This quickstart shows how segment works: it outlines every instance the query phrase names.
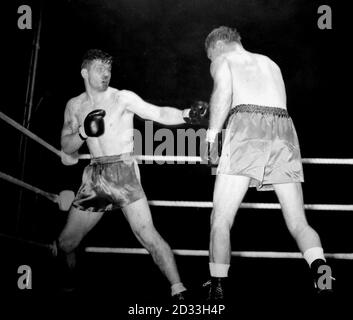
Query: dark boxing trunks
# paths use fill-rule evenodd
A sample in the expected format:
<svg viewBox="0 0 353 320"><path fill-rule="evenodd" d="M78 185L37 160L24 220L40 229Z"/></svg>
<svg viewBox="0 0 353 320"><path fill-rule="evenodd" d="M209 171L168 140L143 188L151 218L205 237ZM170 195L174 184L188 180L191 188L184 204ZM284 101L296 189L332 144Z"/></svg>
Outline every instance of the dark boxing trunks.
<svg viewBox="0 0 353 320"><path fill-rule="evenodd" d="M126 206L146 196L140 183L140 179L138 166L136 161L129 153L115 156L109 156L94 158L91 159L91 163L84 169L81 187L79 189L73 204L74 207L80 210L94 212L102 212Z"/></svg>
<svg viewBox="0 0 353 320"><path fill-rule="evenodd" d="M273 190L273 184L295 182L304 182L300 150L297 135L292 121L286 110L281 108L259 106L257 105L243 105L235 106L231 111L228 120L220 161L217 170L217 174L241 175L251 177L250 187L257 187L258 190Z"/></svg>

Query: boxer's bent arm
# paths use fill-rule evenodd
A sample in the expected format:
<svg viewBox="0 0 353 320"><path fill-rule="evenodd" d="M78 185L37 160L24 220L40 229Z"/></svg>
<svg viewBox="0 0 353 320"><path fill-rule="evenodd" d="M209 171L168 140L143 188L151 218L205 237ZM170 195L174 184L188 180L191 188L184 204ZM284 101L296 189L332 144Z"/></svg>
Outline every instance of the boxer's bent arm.
<svg viewBox="0 0 353 320"><path fill-rule="evenodd" d="M232 92L233 88L232 77L230 69L227 60L221 57L212 62L211 67L211 74L213 78L214 82L213 90L210 101L210 117L209 128L220 132L228 115L232 102Z"/></svg>
<svg viewBox="0 0 353 320"><path fill-rule="evenodd" d="M79 126L78 121L73 111L74 104L71 99L67 104L64 115L64 123L61 135L61 145L62 149L65 153L70 154L76 152L82 145L84 141L79 137L79 132L78 130Z"/></svg>
<svg viewBox="0 0 353 320"><path fill-rule="evenodd" d="M166 107L160 107L147 102L142 99L137 95L132 92L127 92L126 96L127 98L127 109L132 112L145 119L155 121L167 125L175 125L185 123L183 116L182 110L177 109L172 107L164 106Z"/></svg>

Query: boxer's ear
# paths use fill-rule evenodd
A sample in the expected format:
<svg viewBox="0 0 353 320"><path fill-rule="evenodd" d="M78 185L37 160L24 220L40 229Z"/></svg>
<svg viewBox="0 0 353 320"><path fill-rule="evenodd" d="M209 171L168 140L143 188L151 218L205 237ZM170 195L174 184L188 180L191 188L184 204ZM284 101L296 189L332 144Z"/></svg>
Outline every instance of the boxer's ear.
<svg viewBox="0 0 353 320"><path fill-rule="evenodd" d="M81 69L81 76L85 79L87 79L88 75L88 72L86 68L82 68L84 69Z"/></svg>
<svg viewBox="0 0 353 320"><path fill-rule="evenodd" d="M214 46L217 50L223 50L225 45L223 41L221 40L217 40Z"/></svg>

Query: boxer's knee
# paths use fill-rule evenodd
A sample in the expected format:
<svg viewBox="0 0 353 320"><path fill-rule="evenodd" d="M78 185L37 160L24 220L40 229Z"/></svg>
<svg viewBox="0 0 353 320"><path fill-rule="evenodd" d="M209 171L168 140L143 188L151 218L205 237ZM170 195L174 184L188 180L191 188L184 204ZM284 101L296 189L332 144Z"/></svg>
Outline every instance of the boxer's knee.
<svg viewBox="0 0 353 320"><path fill-rule="evenodd" d="M141 224L133 227L132 230L137 238L146 243L152 241L155 231L154 233L154 228L149 224Z"/></svg>
<svg viewBox="0 0 353 320"><path fill-rule="evenodd" d="M288 224L288 229L292 236L296 238L300 237L307 233L308 232L314 232L314 231L309 225L306 221L300 220L295 220L297 221L292 221L292 222Z"/></svg>
<svg viewBox="0 0 353 320"><path fill-rule="evenodd" d="M223 231L229 231L231 228L233 223L233 219L225 215L217 214L218 213L214 210L211 216L211 230L212 232Z"/></svg>
<svg viewBox="0 0 353 320"><path fill-rule="evenodd" d="M153 225L144 225L134 231L136 236L140 241L141 243L150 253L158 251L159 249L163 247L168 246L167 244L160 235Z"/></svg>
<svg viewBox="0 0 353 320"><path fill-rule="evenodd" d="M66 253L70 253L74 251L79 245L82 239L82 237L75 235L69 235L71 236L65 235L61 235L58 240L58 246L60 250Z"/></svg>

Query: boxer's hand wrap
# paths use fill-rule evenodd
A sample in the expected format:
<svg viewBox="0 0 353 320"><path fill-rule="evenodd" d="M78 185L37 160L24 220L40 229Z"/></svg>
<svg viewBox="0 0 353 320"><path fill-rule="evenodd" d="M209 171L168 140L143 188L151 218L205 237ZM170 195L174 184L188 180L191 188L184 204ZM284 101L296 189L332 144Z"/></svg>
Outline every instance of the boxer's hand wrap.
<svg viewBox="0 0 353 320"><path fill-rule="evenodd" d="M209 111L209 106L207 102L201 101L196 101L191 105L190 109L187 109L183 111L183 117L185 122L189 124L205 125L208 121Z"/></svg>
<svg viewBox="0 0 353 320"><path fill-rule="evenodd" d="M89 113L86 117L84 121L83 126L80 126L79 130L79 134L82 140L83 139L87 139L87 137L98 137L104 134L105 128L104 121L105 111L101 109L97 109Z"/></svg>
<svg viewBox="0 0 353 320"><path fill-rule="evenodd" d="M201 144L201 150L200 154L203 161L207 162L207 164L211 166L218 165L219 159L221 155L222 143L222 133L214 129L208 129L207 131L205 140Z"/></svg>

